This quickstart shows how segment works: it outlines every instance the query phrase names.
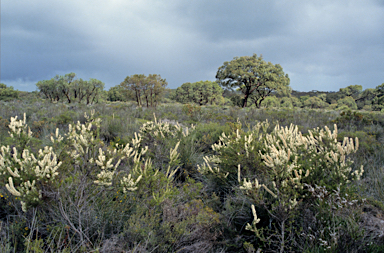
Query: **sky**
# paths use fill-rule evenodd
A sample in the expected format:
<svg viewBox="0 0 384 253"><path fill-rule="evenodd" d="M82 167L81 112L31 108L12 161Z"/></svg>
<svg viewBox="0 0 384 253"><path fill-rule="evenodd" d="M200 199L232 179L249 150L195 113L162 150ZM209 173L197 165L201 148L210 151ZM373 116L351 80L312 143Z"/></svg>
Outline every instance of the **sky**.
<svg viewBox="0 0 384 253"><path fill-rule="evenodd" d="M241 56L262 55L265 61L280 65L289 76L291 89L301 91L336 91L350 85L362 85L363 89L374 88L384 82L384 0L207 0L48 0L1 0L0 81L19 90L28 91L36 90L36 82L73 72L81 79L95 78L104 82L106 89L118 85L128 76L136 74L159 74L168 81L168 88L176 88L187 82L206 80L214 81L217 70L225 62Z"/></svg>

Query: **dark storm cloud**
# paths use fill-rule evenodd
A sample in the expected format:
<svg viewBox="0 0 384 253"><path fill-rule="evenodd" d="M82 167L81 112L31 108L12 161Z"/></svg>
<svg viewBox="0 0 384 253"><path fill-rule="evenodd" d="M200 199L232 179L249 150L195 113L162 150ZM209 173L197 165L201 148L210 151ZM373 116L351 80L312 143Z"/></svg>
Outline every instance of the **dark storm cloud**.
<svg viewBox="0 0 384 253"><path fill-rule="evenodd" d="M170 88L175 88L186 82L213 80L219 66L237 56L262 54L265 60L281 64L290 77L293 90L334 90L354 84L361 84L365 88L375 87L383 82L384 32L384 7L381 1L250 1L216 0L208 1L198 0L192 1L172 0L168 1L152 0L116 0L106 1L90 0L76 1L21 0L17 1L1 1L1 81L23 90L34 90L36 81L50 78L57 74L74 72L84 80L91 77L101 79L109 87L119 84L127 75L157 73L168 80Z"/></svg>

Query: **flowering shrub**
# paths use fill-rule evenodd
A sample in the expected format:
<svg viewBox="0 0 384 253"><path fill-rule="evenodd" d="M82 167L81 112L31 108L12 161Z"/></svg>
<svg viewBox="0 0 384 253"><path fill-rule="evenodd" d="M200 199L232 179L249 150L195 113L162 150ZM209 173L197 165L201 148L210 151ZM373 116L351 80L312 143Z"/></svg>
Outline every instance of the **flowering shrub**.
<svg viewBox="0 0 384 253"><path fill-rule="evenodd" d="M333 133L327 126L323 129L317 128L309 131L305 136L299 131L297 126L283 127L276 125L271 133L267 133L268 122L261 122L248 132L244 132L240 125L232 135L228 136L224 134L220 137L220 142L211 147L217 154L204 157L204 164L198 168L202 174L213 174L217 177L232 182L232 187L239 187L253 203L251 207L254 218L252 224L247 224L246 229L254 232L261 241L266 243L275 240L280 243L280 250L284 250L284 244L287 239L294 234L293 227L287 224L295 219L295 214L301 202L306 200L310 194L304 185L319 185L329 190L341 189L345 192L346 184L353 180L359 180L364 171L362 167L354 172L351 168L352 162L346 157L350 154L356 152L358 148L358 139L353 140L346 137L342 143L337 141L337 129L336 124ZM264 218L277 221L275 227L267 229L260 229L257 224ZM257 217L255 205L267 211L268 217ZM237 182L233 180L237 175ZM233 162L238 162L237 167ZM256 166L251 167L253 162Z"/></svg>
<svg viewBox="0 0 384 253"><path fill-rule="evenodd" d="M118 144L113 147L103 148L104 144L100 140L95 132L100 128L100 118L93 118L94 111L89 118L86 114L85 116L88 120L84 125L79 122L74 126L69 123L69 130L66 136L68 141L69 150L67 151L69 155L73 160L76 166L84 173L95 177L94 183L101 185L108 186L112 185L113 177L121 162L126 159L132 158L135 166L139 165L141 156L147 151L147 147L143 148L139 148L140 138L136 134L131 144L127 144L124 146ZM130 174L123 177L122 181L127 187L127 189L135 189L135 185L140 181L140 177L134 182Z"/></svg>
<svg viewBox="0 0 384 253"><path fill-rule="evenodd" d="M264 172L264 168L260 167L261 159L258 151L262 148L262 144L261 140L269 127L268 121L258 123L248 132L244 131L240 122L234 124L235 131L227 136L224 132L219 138L219 142L212 145L212 149L217 154L204 157L204 163L202 166L198 166L199 171L203 174L214 174L219 178L225 179L222 183L232 185L237 183L237 174L238 164L241 164L244 172L248 175L257 175L261 176Z"/></svg>
<svg viewBox="0 0 384 253"><path fill-rule="evenodd" d="M381 252L382 230L381 208L369 200L363 202L355 186L381 184L381 173L352 184L361 178L364 171L359 165L364 164L368 175L377 164L381 172L382 160L377 159L371 167L370 155L363 164L362 144L355 136L361 139L364 135L353 132L337 132L336 126L331 130L326 127L306 130L313 126L323 124L330 119L328 114L316 121L303 126L282 126L254 120L272 118L265 110L233 111L231 118L239 117L242 122L256 122L254 128L236 121L205 124L200 122L195 129L174 121L155 119L142 124L146 120L136 119L137 111L127 110L125 104L118 108L105 106L100 112L118 115L113 121L120 128L109 131L119 140L113 143L103 136L106 126L93 112L85 116L85 120L57 128L54 124L29 129L26 119L11 118L11 124L5 123L3 133L9 130L10 137L1 136L0 155L0 235L0 249L8 247L5 251L78 252L131 252L135 251L172 252L242 252L243 248L248 252ZM27 113L32 123L43 116L61 115L57 110L36 117L32 107ZM151 119L152 111L146 109L144 118ZM277 116L287 123L286 111ZM156 113L165 117L161 107ZM75 113L89 108L77 108ZM224 114L230 112L214 108ZM135 113L135 118L129 115L130 111ZM372 148L380 154L380 148ZM75 114L72 118L83 119ZM25 212L19 212L20 205ZM202 109L209 112L213 108ZM40 133L37 140L36 130ZM130 134L134 128L136 133Z"/></svg>
<svg viewBox="0 0 384 253"><path fill-rule="evenodd" d="M56 128L56 134L51 136L51 142L55 147L63 141L66 152L71 159L71 163L85 175L93 179L94 183L101 186L111 186L115 177L120 178L116 182L122 186L124 192L137 190L137 185L148 170L152 168L150 159L141 158L147 151L149 147L143 147L141 134L165 135L172 134L182 129L178 127L173 132L169 130L169 125L149 122L142 127L140 133L135 135L131 142L124 146L117 144L113 147L105 147L98 137L97 132L100 126L100 119L94 117L94 111L91 116L85 115L87 122L83 124L78 122L73 127L70 123L68 133L63 137ZM10 193L20 199L23 211L27 210L29 206L36 206L42 198L41 188L49 184L53 186L54 179L59 175L59 167L63 164L58 159L53 147L46 146L35 154L28 149L28 143L33 134L26 124L25 113L24 120L17 121L17 117L11 118L9 135L15 140L16 146L25 146L20 152L16 147L0 146L0 165L1 181ZM176 171L174 167L178 164L178 155L177 150L179 142L175 148L171 149L169 166L166 174L170 183ZM131 164L131 173L117 173L121 162L126 160L126 164ZM187 128L183 135L189 134ZM158 175L154 172L153 176Z"/></svg>
<svg viewBox="0 0 384 253"><path fill-rule="evenodd" d="M17 117L12 118L9 126L10 130L9 134L14 140L16 145L14 147L6 146L0 146L0 179L3 184L7 181L9 182L5 185L8 191L13 195L19 198L21 202L23 211L26 211L29 206L34 206L38 204L42 197L41 192L41 188L45 185L53 181L58 176L58 169L62 163L57 160L57 156L51 147L46 147L42 150L41 148L35 155L30 151L28 145L29 141L32 137L32 133L26 123L26 117L24 113L24 119L17 121Z"/></svg>

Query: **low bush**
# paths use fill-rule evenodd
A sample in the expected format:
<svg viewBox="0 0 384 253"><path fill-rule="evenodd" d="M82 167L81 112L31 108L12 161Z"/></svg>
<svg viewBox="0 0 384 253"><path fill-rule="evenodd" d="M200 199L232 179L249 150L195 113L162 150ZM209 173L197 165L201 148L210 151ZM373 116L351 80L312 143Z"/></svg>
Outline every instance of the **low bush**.
<svg viewBox="0 0 384 253"><path fill-rule="evenodd" d="M193 108L190 116L183 105L168 104L153 108L139 108L129 103L97 104L89 107L78 103L74 109L62 103L52 104L38 101L0 102L0 121L0 251L10 252L257 252L380 252L383 243L381 226L384 214L383 129L379 113L343 114L332 111L282 108L278 110L211 106ZM42 113L34 112L37 106ZM336 122L340 125L331 127Z"/></svg>

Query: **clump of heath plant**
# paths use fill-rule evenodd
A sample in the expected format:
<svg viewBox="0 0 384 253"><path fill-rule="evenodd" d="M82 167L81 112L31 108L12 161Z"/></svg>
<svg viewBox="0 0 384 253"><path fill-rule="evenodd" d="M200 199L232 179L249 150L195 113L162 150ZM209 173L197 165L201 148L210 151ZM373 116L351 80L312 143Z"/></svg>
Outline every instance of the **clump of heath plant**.
<svg viewBox="0 0 384 253"><path fill-rule="evenodd" d="M62 163L58 161L55 151L50 147L45 147L34 153L28 145L32 137L32 133L26 122L26 114L23 120L17 120L17 117L12 117L9 126L9 135L14 141L15 145L11 148L9 145L0 147L0 180L3 185L5 184L7 190L20 201L23 211L26 211L28 207L38 205L42 197L41 189L52 183L58 175L58 169ZM56 130L57 141L61 141L62 139Z"/></svg>
<svg viewBox="0 0 384 253"><path fill-rule="evenodd" d="M29 250L32 244L34 249L56 251L63 249L74 251L105 250L113 251L122 248L129 250L140 244L142 240L148 240L145 250L153 250L157 248L164 250L180 249L187 246L192 249L204 248L210 250L216 237L212 230L219 223L218 214L203 204L199 198L202 185L188 178L186 186L180 188L174 181L175 175L181 165L179 150L180 141L176 142L166 153L166 165L161 169L154 165L151 156L147 155L149 148L145 144L149 137L158 142L172 136L176 139L188 136L188 129L155 121L146 123L128 144L107 145L99 138L100 119L94 117L94 111L89 115L85 114L86 123L69 124L67 133L61 133L57 128L55 133L50 135L50 144L37 152L28 146L33 133L29 129L24 115L24 120L11 119L9 132L15 143L15 147L1 146L0 160L1 181L8 191L20 201L24 216L33 215L33 221L28 227L29 235L24 239ZM41 245L41 239L32 240L36 237L44 237L47 243ZM113 241L120 245L108 246ZM125 236L129 236L130 243L126 242ZM154 238L149 237L148 233L153 234ZM184 210L179 215L178 210ZM138 225L140 230L135 231Z"/></svg>
<svg viewBox="0 0 384 253"><path fill-rule="evenodd" d="M323 129L317 128L309 131L307 135L302 134L294 124L289 127L281 127L277 124L271 133L267 133L268 122L263 122L257 124L251 131L245 132L240 129L230 136L222 135L219 143L212 146L217 154L204 157L205 163L199 168L201 173L214 175L218 178L237 178L237 185L233 183L232 189L239 188L251 204L253 221L245 225L245 229L253 232L256 237L254 242L260 247L281 252L288 250L293 250L296 245L296 235L299 229L295 224L298 220L300 208L307 203L311 197L310 187L320 186L331 192L337 190L339 194L348 193L348 184L353 180L359 180L364 172L363 168L353 171L351 166L353 162L347 157L358 150L358 139L353 140L346 137L342 142L337 142L337 126L332 132L327 126ZM253 173L249 173L249 161L257 165L252 169ZM237 165L237 173L234 173L235 167L232 160L239 161ZM260 210L263 216L258 216L257 210ZM236 157L241 157L241 161Z"/></svg>
<svg viewBox="0 0 384 253"><path fill-rule="evenodd" d="M57 158L55 151L52 146L47 146L35 153L31 149L28 144L32 136L32 132L26 123L25 114L23 120L17 120L17 117L11 118L9 135L15 140L15 146L0 146L0 160L1 180L5 185L8 191L19 199L24 212L31 206L36 206L42 198L42 190L48 186L53 186L55 180L59 175L59 169L62 164ZM57 128L55 135L51 136L51 142L56 146L64 140L69 157L72 159L74 168L79 170L84 174L94 179L95 184L108 186L112 184L113 177L122 160L131 158L136 167L139 166L141 156L146 152L147 148L139 148L140 140L136 138L129 144L123 147L118 146L113 148L101 149L102 144L95 134L94 130L99 128L100 124L100 119L94 119L93 115L89 116L85 115L88 120L84 125L79 122L73 126L70 123L68 132L63 138L60 134ZM128 190L134 190L136 185L140 179L140 173L136 180L130 174L121 177L121 183Z"/></svg>

